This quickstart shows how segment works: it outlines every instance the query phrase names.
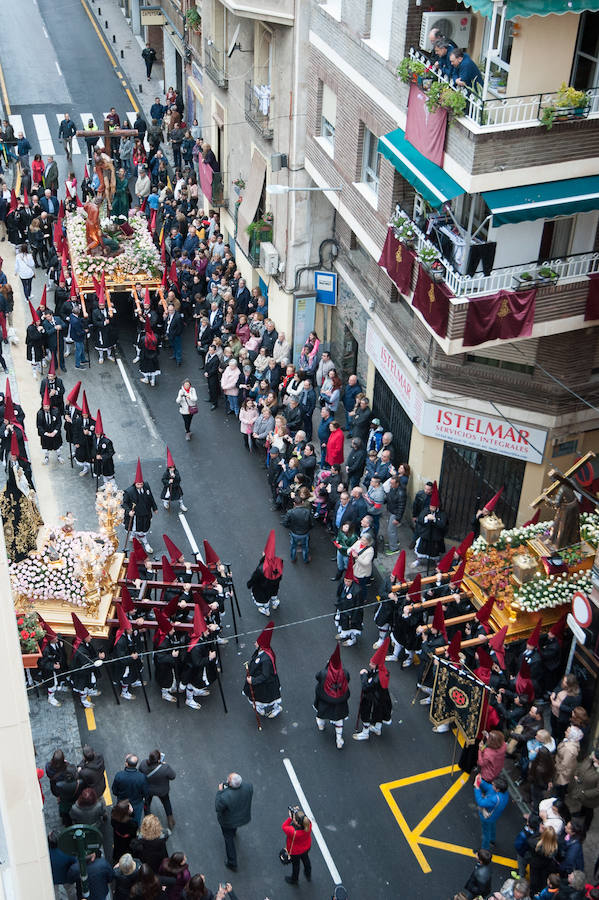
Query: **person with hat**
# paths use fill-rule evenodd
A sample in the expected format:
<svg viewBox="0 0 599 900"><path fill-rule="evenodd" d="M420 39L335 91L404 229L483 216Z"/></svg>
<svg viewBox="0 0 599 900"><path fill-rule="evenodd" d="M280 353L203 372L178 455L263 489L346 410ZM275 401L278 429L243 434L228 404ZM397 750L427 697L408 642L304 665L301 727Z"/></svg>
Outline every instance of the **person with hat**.
<svg viewBox="0 0 599 900"><path fill-rule="evenodd" d="M158 510L150 487L143 477L140 459L138 457L134 483L123 492L123 505L126 514L124 523L130 530L131 536L139 539L148 553L153 553L152 549L146 537L151 527L152 515Z"/></svg>
<svg viewBox="0 0 599 900"><path fill-rule="evenodd" d="M421 576L419 572L409 587L405 582L405 575L406 557L405 550L402 550L392 571L389 587L389 596L393 603L393 616L391 620L390 638L393 651L386 656L386 661L398 661L403 650L404 653L402 668L408 668L413 665L415 652L419 648L421 643L417 628L422 624L424 619L422 610L414 605L421 603ZM398 589L392 591L392 586Z"/></svg>
<svg viewBox="0 0 599 900"><path fill-rule="evenodd" d="M64 399L65 395L65 387L62 379L57 377L55 369L54 360L51 358L47 376L42 379L40 385L40 397L44 397L47 388L51 407L56 408L60 416L63 416L65 411Z"/></svg>
<svg viewBox="0 0 599 900"><path fill-rule="evenodd" d="M116 604L119 623L115 636L112 653L113 682L120 684L121 690L121 698L128 701L135 699L135 695L130 692L130 687L137 687L142 685L143 670L143 661L139 654L144 650L139 628L143 623L143 616L137 619L134 625L128 616L136 610L126 585L121 588L121 596L120 603Z"/></svg>
<svg viewBox="0 0 599 900"><path fill-rule="evenodd" d="M78 381L74 387L65 398L64 420L65 434L65 438L69 444L73 444L74 440L73 433L75 425L81 417L81 410L78 401L79 392L81 387L81 381Z"/></svg>
<svg viewBox="0 0 599 900"><path fill-rule="evenodd" d="M333 724L335 730L336 746L339 750L344 746L343 731L343 723L348 717L349 713L348 702L350 695L349 683L350 675L342 666L339 644L337 645L327 664L326 668L316 674L316 682L315 697L313 706L316 712L316 722L319 732L325 730L327 720Z"/></svg>
<svg viewBox="0 0 599 900"><path fill-rule="evenodd" d="M344 646L353 646L362 632L363 618L363 612L357 578L354 573L354 557L350 556L342 578L337 588L337 594L335 620L337 631L336 640L343 642Z"/></svg>
<svg viewBox="0 0 599 900"><path fill-rule="evenodd" d="M171 501L179 502L181 512L186 512L188 508L184 505L183 498L183 492L181 486L181 477L179 472L175 465L172 454L167 446L167 462L166 469L162 476L162 485L161 498L165 509L170 511L170 507Z"/></svg>
<svg viewBox="0 0 599 900"><path fill-rule="evenodd" d="M162 700L173 703L177 702L176 695L179 683L179 675L183 661L183 654L187 639L187 635L182 632L177 632L174 626L162 609L154 609L157 626L154 635L154 652L153 656L156 680L161 690Z"/></svg>
<svg viewBox="0 0 599 900"><path fill-rule="evenodd" d="M42 324L46 335L46 345L52 356L55 366L59 366L61 370L66 373L64 340L67 330L67 325L61 318L55 315L49 310L46 307L43 312Z"/></svg>
<svg viewBox="0 0 599 900"><path fill-rule="evenodd" d="M382 439L384 431L379 418L373 418L370 425L370 429L366 440L366 444L365 448L367 453L372 450L376 450L378 456L382 443Z"/></svg>
<svg viewBox="0 0 599 900"><path fill-rule="evenodd" d="M530 675L532 679L536 696L542 696L544 676L542 659L539 650L539 646L542 624L542 616L540 615L533 630L526 640L526 644L519 661L526 660L530 669Z"/></svg>
<svg viewBox="0 0 599 900"><path fill-rule="evenodd" d="M92 641L91 635L75 613L71 614L76 637L73 643L73 655L71 660L70 677L74 692L80 694L81 704L86 708L93 708L94 704L90 698L102 694L97 688L97 670L96 661L100 661L100 666L105 658L105 652L96 648Z"/></svg>
<svg viewBox="0 0 599 900"><path fill-rule="evenodd" d="M180 681L178 689L186 694L186 705L193 709L200 709L201 705L195 701L197 696L208 696L210 692L209 687L218 677L216 644L214 638L214 634L218 629L218 625L207 623L199 602L194 607L193 628L190 640L184 658Z"/></svg>
<svg viewBox="0 0 599 900"><path fill-rule="evenodd" d="M259 612L266 616L270 614L271 609L276 610L280 604L278 594L283 572L283 560L276 556L275 539L275 531L271 529L261 558L246 585L250 590L252 598Z"/></svg>
<svg viewBox="0 0 599 900"><path fill-rule="evenodd" d="M425 562L428 564L429 560L438 560L440 556L446 552L444 537L448 527L447 515L440 507L440 499L436 481L435 481L430 495L428 509L424 507L417 518L418 534L415 547L416 560L412 563L412 567L417 567Z"/></svg>
<svg viewBox="0 0 599 900"><path fill-rule="evenodd" d="M141 345L139 357L139 369L141 376L140 381L145 384L149 384L154 387L156 383L156 377L161 374L160 369L158 342L156 334L152 328L149 317L146 315L144 325L145 331L143 341Z"/></svg>
<svg viewBox="0 0 599 900"><path fill-rule="evenodd" d="M503 485L496 494L482 507L478 508L472 520L471 525L475 538L478 538L480 534L480 519L490 515L494 510L497 503L503 492L504 488ZM480 496L476 499L480 501Z"/></svg>
<svg viewBox="0 0 599 900"><path fill-rule="evenodd" d="M415 545L420 533L420 528L418 524L418 519L420 515L424 510L428 511L430 503L430 499L433 489L433 481L427 481L421 490L416 493L412 505L412 519L413 539L409 549L414 549Z"/></svg>
<svg viewBox="0 0 599 900"><path fill-rule="evenodd" d="M553 687L559 680L559 673L562 668L563 642L566 626L567 610L558 621L552 625L548 633L539 648L542 666L542 678L543 690L548 694Z"/></svg>
<svg viewBox="0 0 599 900"><path fill-rule="evenodd" d="M83 391L83 395L81 407L81 415L73 422L72 429L72 436L75 449L75 460L81 468L80 477L83 477L91 472L91 466L93 459L95 428L95 423L90 413L85 391Z"/></svg>
<svg viewBox="0 0 599 900"><path fill-rule="evenodd" d="M49 461L49 455L50 451L55 451L58 464L62 464L64 461L62 457L62 430L61 417L57 407L52 408L48 388L46 385L41 408L37 414L36 421L37 431L39 436L43 454L42 465L47 465Z"/></svg>
<svg viewBox="0 0 599 900"><path fill-rule="evenodd" d="M38 662L38 671L42 678L47 683L48 703L53 706L60 708L61 704L55 696L58 691L67 691L67 687L64 682L68 674L68 668L64 643L55 632L38 614L40 624L46 633L41 644L42 655Z"/></svg>
<svg viewBox="0 0 599 900"><path fill-rule="evenodd" d="M276 663L276 656L271 646L272 633L274 629L274 622L270 621L255 642L255 648L251 658L248 662L243 692L260 717L276 718L282 711L280 683Z"/></svg>
<svg viewBox="0 0 599 900"><path fill-rule="evenodd" d="M93 474L97 477L102 476L104 484L115 480L114 456L115 452L113 442L105 435L102 422L100 409L98 409L95 424L93 440L94 445L93 450Z"/></svg>
<svg viewBox="0 0 599 900"><path fill-rule="evenodd" d="M388 689L389 681L389 673L385 665L385 660L389 645L389 637L377 650L370 660L368 668L361 669L360 673L362 690L359 711L359 717L362 722L362 730L351 735L355 741L369 740L370 734L381 735L383 724L391 725L392 703Z"/></svg>
<svg viewBox="0 0 599 900"><path fill-rule="evenodd" d="M98 360L99 364L103 364L105 353L110 361L116 362L114 355L114 350L117 339L117 332L113 322L114 310L109 307L106 301L103 285L96 285L96 289L100 288L97 296L97 304L94 304L92 315L92 325L95 331L95 340L94 345L99 357Z"/></svg>
<svg viewBox="0 0 599 900"><path fill-rule="evenodd" d="M31 365L33 377L36 381L41 374L43 361L45 358L45 331L38 313L29 300L29 306L32 319L26 330L26 356Z"/></svg>

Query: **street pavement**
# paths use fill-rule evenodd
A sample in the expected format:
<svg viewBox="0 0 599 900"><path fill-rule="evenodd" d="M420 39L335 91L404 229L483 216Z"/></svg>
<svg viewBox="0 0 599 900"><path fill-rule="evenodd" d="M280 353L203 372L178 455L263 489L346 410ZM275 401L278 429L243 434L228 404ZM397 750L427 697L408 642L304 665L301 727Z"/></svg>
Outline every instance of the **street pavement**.
<svg viewBox="0 0 599 900"><path fill-rule="evenodd" d="M324 666L335 645L333 616L336 585L329 580L335 569L331 539L317 529L312 534L312 565L289 563L288 534L271 508L262 459L245 451L236 419L209 410L190 333L185 336L183 366L179 369L163 352L157 388L141 384L133 359L133 325L126 308L119 315L121 369L112 363L98 366L94 352L90 370L75 371L71 355L64 380L68 391L81 376L93 414L99 405L106 429L116 448L116 478L122 489L132 482L138 454L158 502L167 443L181 472L189 527L198 545L205 536L232 569L241 607L239 645L234 640L230 611L225 618L222 682L228 710L226 715L216 688L197 711L163 702L153 680L147 688L151 710L148 714L140 690L134 702L116 705L106 678L92 715L66 701L78 721L81 743L90 742L105 756L110 784L129 751L144 755L158 746L177 772L171 795L177 824L168 849L186 851L192 871L203 871L210 887L231 879L241 900L279 899L296 890L303 897L326 898L339 876L353 897L447 897L462 886L472 868L471 850L479 845L479 826L470 784L450 772L454 750L453 735L432 735L427 708L412 703L418 673L390 663L393 724L364 744L351 741L359 699L359 670L368 662L377 634L368 608L363 639L355 648L342 648L343 663L350 673L352 694L343 750L336 750L333 731L317 732L312 705L315 673ZM24 116L34 109L55 120L56 97L45 107L39 79L58 62L74 119L82 113L101 114L115 104L122 116L131 104L80 2L39 0L28 11L30 32L38 37L40 66L30 97L21 90L15 112ZM266 619L257 613L245 585L272 527L276 529L278 552L286 561L273 640L282 685L283 713L258 732L253 710L241 693L245 662ZM239 831L239 872L224 869L224 846L214 813L215 786L231 771L238 771L255 786L252 824ZM307 800L323 842L313 844L313 883L294 889L284 884L285 871L277 859L287 807ZM39 467L39 450L32 446L35 475L56 512L73 511L79 528L94 527L94 481L52 461L46 470ZM6 30L0 41L1 59L5 74L10 67L9 94L24 79L30 56L13 53L21 38L7 13L9 0L0 0ZM73 740L52 709L32 692L31 702L40 755L48 752L53 741ZM175 399L182 378L189 374L201 397L191 442L186 442ZM32 445L38 445L31 420L39 400L20 346L12 351ZM189 539L175 510L168 514L160 504L150 538L156 554L163 552L161 533L166 532L189 554ZM512 806L499 825L497 854L509 858L520 822L517 810ZM23 335L25 304L17 286L15 317ZM499 885L510 869L498 862L494 882ZM3 250L6 271L11 272L12 253ZM42 279L34 281L34 299L41 295ZM82 153L74 160L79 177L83 167ZM67 162L54 142L63 172ZM46 27L47 44L38 36Z"/></svg>

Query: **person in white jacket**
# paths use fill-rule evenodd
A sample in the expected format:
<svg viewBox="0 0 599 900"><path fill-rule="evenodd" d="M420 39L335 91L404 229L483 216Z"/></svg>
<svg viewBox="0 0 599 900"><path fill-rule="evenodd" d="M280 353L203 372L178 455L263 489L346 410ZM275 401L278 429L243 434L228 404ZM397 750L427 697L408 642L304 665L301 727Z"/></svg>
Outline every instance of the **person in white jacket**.
<svg viewBox="0 0 599 900"><path fill-rule="evenodd" d="M176 401L185 426L185 434L186 440L191 440L191 425L193 416L198 412L197 406L198 400L196 391L187 377L183 382L177 396Z"/></svg>
<svg viewBox="0 0 599 900"><path fill-rule="evenodd" d="M22 283L25 299L29 300L32 288L32 281L35 276L35 264L32 256L28 249L27 245L24 244L20 246L15 258L15 272L20 278Z"/></svg>

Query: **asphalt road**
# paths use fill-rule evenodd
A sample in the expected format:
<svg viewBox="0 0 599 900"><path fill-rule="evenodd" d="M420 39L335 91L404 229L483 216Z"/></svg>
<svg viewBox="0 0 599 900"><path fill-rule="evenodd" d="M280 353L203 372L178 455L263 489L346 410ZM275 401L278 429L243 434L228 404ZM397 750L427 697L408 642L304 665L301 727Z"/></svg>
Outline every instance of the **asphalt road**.
<svg viewBox="0 0 599 900"><path fill-rule="evenodd" d="M450 766L453 752L452 735L432 735L426 708L411 704L417 672L392 666L393 724L379 737L362 744L350 740L359 700L359 671L368 661L376 635L369 610L361 644L343 650L343 660L351 675L352 696L344 750L336 750L332 731L318 733L312 708L314 677L334 649L332 555L330 540L317 530L312 537L312 565L288 563L287 533L270 507L264 470L258 457L248 458L235 418L209 410L190 335L185 336L183 368L178 369L163 353L161 378L155 389L139 384L137 369L132 366L132 325L124 313L120 320L120 352L136 398L134 403L119 368L109 363L77 372L68 359L67 390L82 376L93 412L101 406L105 427L117 448L117 481L122 488L132 483L136 456L141 454L145 474L158 498L167 443L181 472L189 525L199 545L205 536L232 567L241 606L240 643L231 640L223 652L223 684L229 711L225 716L217 691L203 700L200 712L162 702L154 682L147 687L152 711L148 715L142 697L116 707L107 683L97 702L91 733L81 707L77 706L82 742L91 741L105 756L110 782L129 751L145 754L158 745L178 773L171 793L177 825L168 849L185 849L192 871L204 871L210 886L231 878L241 900L277 899L291 894L276 854L284 842L280 826L290 805L299 801L288 773L291 764L327 845L325 855L315 843L312 853L313 881L296 889L302 897L327 898L337 871L353 897L385 898L404 895L417 898L450 896L463 885L473 863L463 852L439 848L439 842L476 849L479 839L479 825L468 783L445 803L440 801L458 778L445 772L392 790L395 815L379 786ZM22 40L8 0L0 0L4 23L0 47L5 72L10 68L9 90L19 91L15 110L54 113L56 103L70 99L72 112L101 113L113 105L123 112L130 103L78 0L42 0L29 8L29 33L34 35L36 62L30 73L31 54L13 53ZM273 639L282 686L284 712L258 732L252 708L241 695L245 662L251 654L253 641L266 622L253 606L245 585L272 526L276 529L279 553L287 560L280 596L283 602L274 617L278 627ZM223 867L224 849L213 806L216 786L233 769L255 783L253 822L239 832L239 872L233 876ZM64 510L73 510L79 527L93 527L94 482L52 462L51 471ZM200 400L192 441L187 443L174 400L181 380L187 374L199 388ZM175 512L168 514L161 508L154 521L151 540L157 553L162 553L161 534L165 531L187 552L190 546ZM510 857L520 817L512 808L498 827L498 852ZM419 833L426 840L419 863L397 821L413 830L426 816ZM63 97L51 96L46 107L44 72L56 72L61 71ZM500 883L509 870L498 865L495 882ZM49 39L43 44L40 35L40 13ZM226 616L226 635L232 639L230 615ZM26 75L31 83L30 97L23 90Z"/></svg>

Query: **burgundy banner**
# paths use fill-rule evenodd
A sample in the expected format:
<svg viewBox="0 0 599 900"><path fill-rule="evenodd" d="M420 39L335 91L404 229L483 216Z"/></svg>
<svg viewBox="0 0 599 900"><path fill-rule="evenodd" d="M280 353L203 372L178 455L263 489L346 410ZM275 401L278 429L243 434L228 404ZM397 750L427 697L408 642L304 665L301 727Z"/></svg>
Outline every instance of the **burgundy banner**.
<svg viewBox="0 0 599 900"><path fill-rule="evenodd" d="M212 185L213 171L210 165L201 158L198 159L199 166L199 172L201 189L209 202L212 202Z"/></svg>
<svg viewBox="0 0 599 900"><path fill-rule="evenodd" d="M433 113L429 112L425 105L427 97L426 93L416 84L411 84L409 94L405 137L414 147L428 159L442 168L447 124L447 109L440 109Z"/></svg>
<svg viewBox="0 0 599 900"><path fill-rule="evenodd" d="M464 347L473 346L492 340L503 339L508 340L520 337L530 337L533 328L535 311L536 288L526 292L500 291L495 294L478 299L471 299L468 306L463 342Z"/></svg>
<svg viewBox="0 0 599 900"><path fill-rule="evenodd" d="M378 263L387 273L394 282L402 295L410 294L412 269L415 254L395 238L393 228L389 228L381 256Z"/></svg>
<svg viewBox="0 0 599 900"><path fill-rule="evenodd" d="M449 299L452 295L448 287L442 282L433 282L425 268L420 264L412 305L420 311L426 321L439 336L445 338L447 333L449 310Z"/></svg>
<svg viewBox="0 0 599 900"><path fill-rule="evenodd" d="M599 319L599 273L594 273L589 276L589 288L586 305L584 321L587 321Z"/></svg>

